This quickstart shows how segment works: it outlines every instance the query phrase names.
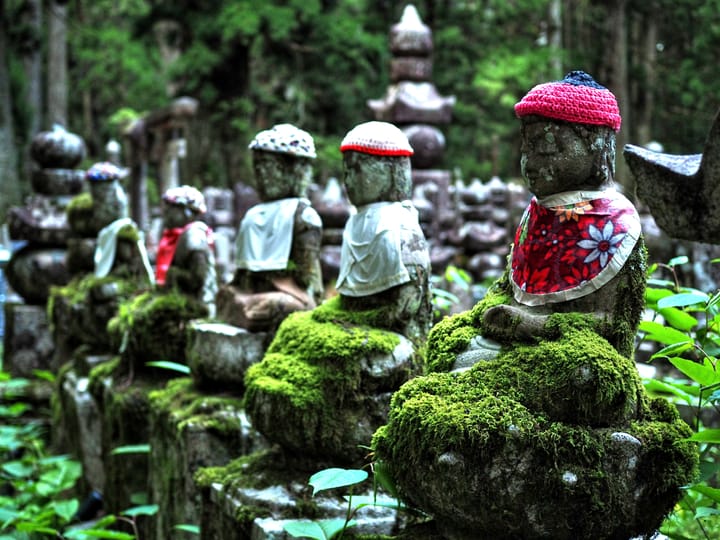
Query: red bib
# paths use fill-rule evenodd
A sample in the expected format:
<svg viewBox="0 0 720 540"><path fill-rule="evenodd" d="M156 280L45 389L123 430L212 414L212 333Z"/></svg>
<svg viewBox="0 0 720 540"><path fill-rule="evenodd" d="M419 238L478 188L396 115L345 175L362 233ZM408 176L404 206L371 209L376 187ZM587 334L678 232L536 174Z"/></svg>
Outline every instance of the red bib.
<svg viewBox="0 0 720 540"><path fill-rule="evenodd" d="M640 236L641 228L638 214L631 202L616 190L564 192L541 200L532 199L516 232L511 259L511 277L515 299L526 306L566 301L584 296L598 289L615 276L625 263Z"/></svg>
<svg viewBox="0 0 720 540"><path fill-rule="evenodd" d="M161 286L165 284L167 272L171 264L174 257L179 239L187 230L194 226L198 226L204 231L208 238L208 243L212 249L214 245L212 229L202 222L191 222L182 227L164 229L162 236L159 242L156 254L156 265L155 278L157 285Z"/></svg>

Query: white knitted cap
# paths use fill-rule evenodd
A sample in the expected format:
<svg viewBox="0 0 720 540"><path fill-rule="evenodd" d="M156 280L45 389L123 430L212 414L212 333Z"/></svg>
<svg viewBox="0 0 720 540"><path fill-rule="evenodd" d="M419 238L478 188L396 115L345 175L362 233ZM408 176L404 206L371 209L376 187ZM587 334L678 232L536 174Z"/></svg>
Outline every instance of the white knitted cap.
<svg viewBox="0 0 720 540"><path fill-rule="evenodd" d="M289 154L300 157L312 158L316 158L315 148L313 139L309 133L296 127L288 123L283 124L277 124L270 129L259 132L250 143L248 147L250 149Z"/></svg>
<svg viewBox="0 0 720 540"><path fill-rule="evenodd" d="M396 126L390 123L377 121L370 121L356 126L347 133L340 146L341 153L350 150L368 154L386 156L411 156L414 152L405 134Z"/></svg>
<svg viewBox="0 0 720 540"><path fill-rule="evenodd" d="M188 207L197 213L205 213L207 209L204 196L199 190L191 186L185 185L170 188L162 195L162 200L168 203Z"/></svg>

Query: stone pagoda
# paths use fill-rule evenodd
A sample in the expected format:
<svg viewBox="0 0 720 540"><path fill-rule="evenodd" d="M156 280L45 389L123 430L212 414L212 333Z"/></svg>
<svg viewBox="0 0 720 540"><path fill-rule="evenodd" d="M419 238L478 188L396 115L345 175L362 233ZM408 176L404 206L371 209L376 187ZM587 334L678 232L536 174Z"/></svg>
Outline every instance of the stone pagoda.
<svg viewBox="0 0 720 540"><path fill-rule="evenodd" d="M443 215L449 211L448 195L450 183L450 171L437 168L442 161L445 148L445 137L437 126L450 123L455 100L455 96L441 96L431 80L433 63L432 56L433 48L432 33L429 27L423 23L415 7L410 4L405 7L400 22L391 27L389 39L392 56L390 67L391 84L382 99L367 101L375 120L393 123L403 130L415 152L412 158L412 176L414 186L429 184L434 192L434 214L431 218L426 235L430 238L437 238Z"/></svg>

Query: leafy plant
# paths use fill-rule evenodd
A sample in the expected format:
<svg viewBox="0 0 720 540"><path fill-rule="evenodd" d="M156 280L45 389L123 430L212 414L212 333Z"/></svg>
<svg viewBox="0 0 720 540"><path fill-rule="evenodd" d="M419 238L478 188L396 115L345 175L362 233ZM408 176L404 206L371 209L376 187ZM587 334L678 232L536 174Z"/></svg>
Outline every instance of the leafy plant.
<svg viewBox="0 0 720 540"><path fill-rule="evenodd" d="M435 321L440 320L444 315L449 314L452 308L460 303L460 299L451 289L458 290L465 292L469 291L472 283L472 278L469 273L461 268L449 264L442 275L434 275L431 277L433 314Z"/></svg>
<svg viewBox="0 0 720 540"><path fill-rule="evenodd" d="M646 304L654 313L653 320L641 321L639 330L643 338L659 343L662 347L651 356L651 361L664 360L673 366L673 374L644 380L645 387L649 392L663 395L680 407L692 412L692 421L695 432L689 439L698 442L701 474L697 482L684 487L685 495L674 511L665 521L660 530L671 539L714 538L720 536L720 490L714 487L720 479L720 465L718 458L720 451L720 429L709 424L708 418L717 421L720 401L720 373L718 369L718 357L720 353L720 290L711 295L699 290L680 285L675 267L688 263L687 256L673 259L666 265L653 265L649 270L650 277L646 294ZM667 280L651 277L659 270L668 271L673 279Z"/></svg>
<svg viewBox="0 0 720 540"><path fill-rule="evenodd" d="M358 486L368 478L367 471L360 469L329 468L319 471L311 476L308 483L313 487L313 496L320 492L345 487L350 487L350 493L343 497L348 504L345 518L331 518L312 521L308 520L300 520L288 522L284 526L284 530L294 538L309 538L315 540L329 540L335 538L341 539L346 530L356 526L357 522L354 518L356 514L361 508L369 506L396 508L400 509L405 507L398 500L394 501L381 500L377 499L377 481L380 480L383 485L382 478L378 478L378 472L374 466L375 476L375 494L371 496L352 496L352 489Z"/></svg>

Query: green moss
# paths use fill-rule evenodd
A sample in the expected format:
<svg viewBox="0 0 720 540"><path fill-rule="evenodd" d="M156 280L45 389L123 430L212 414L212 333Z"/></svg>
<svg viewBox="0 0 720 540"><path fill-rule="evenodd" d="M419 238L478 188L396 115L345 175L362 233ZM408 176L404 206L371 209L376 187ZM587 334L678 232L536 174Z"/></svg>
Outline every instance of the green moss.
<svg viewBox="0 0 720 540"><path fill-rule="evenodd" d="M470 310L445 318L433 327L428 336L426 347L427 354L425 367L428 372L443 372L451 369L457 355L467 348L472 338L482 333L482 314L493 306L507 303L509 296L502 289L503 278L488 291L485 297Z"/></svg>
<svg viewBox="0 0 720 540"><path fill-rule="evenodd" d="M482 362L461 373L434 373L408 381L393 397L388 423L376 431L372 444L377 459L388 465L402 492L416 505L422 507L429 480L441 457L449 453L463 456L463 470L476 474L486 470L485 481L475 479L471 500L495 501L499 509L545 505L549 500L570 530L592 531L588 536L617 537L614 527L627 526L639 533L658 526L663 516L680 497L679 487L691 481L698 469L695 445L684 440L691 432L669 404L647 397L633 362L595 332L597 323L590 316L575 314L553 314L546 325L543 338L537 344L508 347L493 362ZM630 501L625 477L612 469L627 470L611 435L615 431L629 434L641 442L637 477L642 485L643 499ZM468 501L463 479L450 476L446 486L444 474L438 475L432 490L445 493L446 500ZM514 479L497 480L516 461L537 474L522 480L522 488L509 493L503 503L501 491ZM565 471L573 471L582 481L571 487L560 480ZM498 513L478 513L490 522L503 519ZM582 529L581 516L595 516L587 526L595 529ZM471 313L464 315L464 325L473 319ZM471 512L467 506L457 512ZM497 465L506 458L508 465ZM580 514L572 508L584 508Z"/></svg>
<svg viewBox="0 0 720 540"><path fill-rule="evenodd" d="M185 363L185 349L187 340L185 330L188 321L207 316L207 307L199 302L176 291L171 290L164 293L146 292L131 298L120 304L117 315L109 321L107 328L115 346L122 351L123 361L137 370L145 370L144 363L151 360L164 360Z"/></svg>
<svg viewBox="0 0 720 540"><path fill-rule="evenodd" d="M139 229L135 225L129 224L122 227L118 230L117 235L118 240L125 240L130 242L135 243L139 240Z"/></svg>
<svg viewBox="0 0 720 540"><path fill-rule="evenodd" d="M231 411L238 411L243 407L240 399L216 395L210 395L197 391L191 378L178 378L169 381L163 389L154 390L149 393L150 407L157 410L169 412L171 419L180 433L190 426L201 427L208 431L221 434L239 430L237 419L224 413Z"/></svg>
<svg viewBox="0 0 720 540"><path fill-rule="evenodd" d="M193 477L196 485L200 488L208 488L214 484L222 484L224 492L230 492L235 489L241 488L256 489L264 489L276 485L286 485L289 481L288 471L284 466L284 459L274 450L263 450L248 455L242 456L222 466L201 468L196 471ZM304 475L297 479L304 483L308 480Z"/></svg>
<svg viewBox="0 0 720 540"><path fill-rule="evenodd" d="M66 209L66 213L74 213L78 212L83 213L88 212L92 212L93 204L93 200L92 195L88 192L82 192L71 199Z"/></svg>

